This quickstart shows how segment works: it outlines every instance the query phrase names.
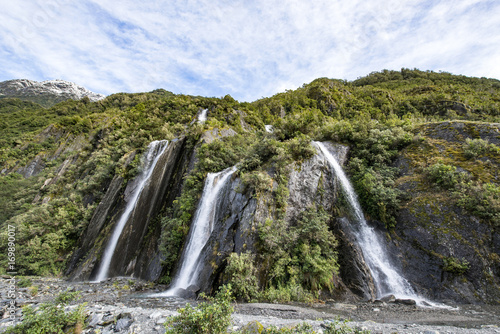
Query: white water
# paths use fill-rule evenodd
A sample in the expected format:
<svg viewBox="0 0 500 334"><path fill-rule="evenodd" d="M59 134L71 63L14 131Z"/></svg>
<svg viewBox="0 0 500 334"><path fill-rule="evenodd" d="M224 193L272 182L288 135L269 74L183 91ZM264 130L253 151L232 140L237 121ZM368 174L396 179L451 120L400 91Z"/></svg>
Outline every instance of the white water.
<svg viewBox="0 0 500 334"><path fill-rule="evenodd" d="M204 123L207 119L207 115L208 109L203 109L199 115L198 116L198 122L200 123Z"/></svg>
<svg viewBox="0 0 500 334"><path fill-rule="evenodd" d="M192 285L197 283L196 280L200 255L212 232L219 194L229 177L237 170L233 167L224 170L218 173L209 173L206 179L202 196L191 227L186 248L183 255L180 268L169 290L157 296L175 296L178 289L185 289Z"/></svg>
<svg viewBox="0 0 500 334"><path fill-rule="evenodd" d="M126 207L114 229L114 230L104 252L95 281L98 282L102 281L108 278L108 273L112 258L115 252L115 249L121 234L131 214L135 208L139 198L151 175L160 157L168 146L168 141L165 140L161 141L154 141L150 143L146 152L143 158L144 160L144 166L138 183Z"/></svg>
<svg viewBox="0 0 500 334"><path fill-rule="evenodd" d="M313 142L321 151L329 163L333 168L337 177L340 182L342 189L349 203L357 224L354 228L354 233L358 243L363 253L366 262L371 272L377 292L377 298L392 294L397 298L409 298L421 303L425 300L417 295L407 280L399 274L397 270L392 265L387 255L387 251L383 243L373 229L367 224L355 193L349 181L342 168L335 158L321 142Z"/></svg>
<svg viewBox="0 0 500 334"><path fill-rule="evenodd" d="M266 132L271 133L275 132L274 131L274 129L272 125L265 125L265 128Z"/></svg>

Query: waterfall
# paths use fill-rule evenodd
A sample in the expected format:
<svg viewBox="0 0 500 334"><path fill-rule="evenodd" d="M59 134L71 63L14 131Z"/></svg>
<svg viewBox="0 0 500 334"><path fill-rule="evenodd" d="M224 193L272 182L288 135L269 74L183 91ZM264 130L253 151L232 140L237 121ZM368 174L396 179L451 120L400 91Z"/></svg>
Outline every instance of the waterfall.
<svg viewBox="0 0 500 334"><path fill-rule="evenodd" d="M199 115L198 116L198 122L200 123L204 123L207 119L207 115L208 109L203 109Z"/></svg>
<svg viewBox="0 0 500 334"><path fill-rule="evenodd" d="M110 239L107 244L97 273L95 281L98 282L105 280L108 276L109 269L115 250L116 246L124 228L131 214L134 210L139 199L140 195L147 184L160 157L166 149L168 145L168 141L164 140L162 141L154 141L150 143L143 157L143 170L139 176L138 183L129 200L127 203L126 207L114 229Z"/></svg>
<svg viewBox="0 0 500 334"><path fill-rule="evenodd" d="M356 226L353 228L355 236L359 245L362 250L364 258L371 272L377 292L377 298L392 294L399 298L410 298L420 302L424 300L418 297L408 281L398 273L397 269L392 265L387 253L385 246L376 233L367 223L365 219L356 195L349 181L342 168L335 158L321 142L312 142L319 148L326 159L334 170L356 221Z"/></svg>
<svg viewBox="0 0 500 334"><path fill-rule="evenodd" d="M271 125L265 125L265 128L266 132L271 133L275 132L274 131L274 127Z"/></svg>
<svg viewBox="0 0 500 334"><path fill-rule="evenodd" d="M180 268L169 290L158 296L175 296L179 289L185 289L192 285L196 285L197 275L200 255L213 230L219 196L220 193L230 176L237 170L234 166L217 173L209 173L206 179L202 196L200 201L193 221L191 225L190 231L186 247L180 262Z"/></svg>

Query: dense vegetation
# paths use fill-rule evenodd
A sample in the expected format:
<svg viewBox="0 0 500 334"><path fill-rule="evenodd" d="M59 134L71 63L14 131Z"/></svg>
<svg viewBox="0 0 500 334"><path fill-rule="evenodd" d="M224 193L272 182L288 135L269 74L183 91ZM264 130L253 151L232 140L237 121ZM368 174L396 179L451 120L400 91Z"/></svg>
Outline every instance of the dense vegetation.
<svg viewBox="0 0 500 334"><path fill-rule="evenodd" d="M395 164L398 157L404 156L414 159L418 172L415 176L434 197L445 196L458 206L492 226L500 226L500 184L497 171L500 161L498 142L488 142L472 131L472 139L452 147L456 155L442 154L436 145L444 145L431 138L426 126L446 121L461 121L471 125L500 122L500 80L464 77L449 74L403 69L399 71L376 72L352 82L322 78L298 88L250 103L240 103L228 95L222 98L211 98L174 94L162 89L140 94L115 94L93 104L86 99L62 102L47 108L34 103L13 99L0 99L0 228L0 272L7 268L7 225L16 226L16 266L20 274L61 275L76 244L113 177L119 174L129 181L140 169L140 157L150 141L186 136L190 148L197 147L197 163L184 180L182 193L159 220L163 230L161 241L165 270L164 283L170 279L202 190L204 178L208 172L215 172L239 163L238 175L255 196L263 196L276 181L272 196L276 210L274 217L258 228L260 254L234 254L229 258L226 275L232 278L233 290L239 299L296 300L297 291L315 292L333 288L332 273L338 270L336 249L337 241L330 229L331 215L320 207L313 207L303 212L296 225L288 227L282 220L288 194L287 183L290 164L309 159L315 152L310 140L329 140L347 144L350 148L348 170L366 215L391 229L397 224L396 215L409 196L398 184L399 170ZM214 128L232 128L236 135L201 145L199 140L203 132ZM251 268L258 263L266 263L265 285L260 285ZM193 122L200 109L209 109L209 120L203 124ZM444 267L460 272L466 264L447 261ZM423 148L442 161L424 158ZM274 134L264 132L264 124L273 124ZM302 292L303 301L313 296ZM30 165L37 166L37 172L28 170Z"/></svg>

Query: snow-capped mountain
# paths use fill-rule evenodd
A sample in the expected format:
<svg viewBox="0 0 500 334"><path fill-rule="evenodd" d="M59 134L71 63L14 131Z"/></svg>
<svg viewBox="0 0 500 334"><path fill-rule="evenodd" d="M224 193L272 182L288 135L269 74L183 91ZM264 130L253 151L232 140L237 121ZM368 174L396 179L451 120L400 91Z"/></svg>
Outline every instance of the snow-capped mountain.
<svg viewBox="0 0 500 334"><path fill-rule="evenodd" d="M0 82L0 98L10 97L14 97L32 101L47 106L49 106L68 99L79 100L87 96L92 102L105 98L104 95L92 92L85 88L74 83L62 80L49 80L40 82L24 79L17 79Z"/></svg>

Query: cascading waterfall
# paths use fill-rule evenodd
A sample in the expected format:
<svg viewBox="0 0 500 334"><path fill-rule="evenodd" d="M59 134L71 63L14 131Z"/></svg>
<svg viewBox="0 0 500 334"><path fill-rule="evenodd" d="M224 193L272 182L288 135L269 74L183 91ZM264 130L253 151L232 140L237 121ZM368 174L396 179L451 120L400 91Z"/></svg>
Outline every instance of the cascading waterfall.
<svg viewBox="0 0 500 334"><path fill-rule="evenodd" d="M137 204L139 198L143 190L147 184L160 157L165 151L168 145L168 141L163 140L161 141L154 141L150 143L144 156L143 170L139 177L139 181L126 207L114 229L111 237L105 249L96 277L95 281L98 282L102 281L108 278L108 272L115 250L116 246L124 228L130 216Z"/></svg>
<svg viewBox="0 0 500 334"><path fill-rule="evenodd" d="M357 224L354 228L354 233L358 243L363 253L364 258L371 272L377 292L377 298L392 294L399 298L411 298L422 304L424 300L417 296L415 292L407 280L399 274L397 270L392 266L383 243L373 229L367 224L353 188L339 163L336 159L321 142L313 142L321 151L323 155L335 171L335 173L340 182L343 191L348 201Z"/></svg>
<svg viewBox="0 0 500 334"><path fill-rule="evenodd" d="M198 122L200 123L204 123L207 119L207 117L208 109L203 109L199 115L198 116Z"/></svg>
<svg viewBox="0 0 500 334"><path fill-rule="evenodd" d="M274 127L271 125L265 125L265 128L266 132L271 133L275 132L274 131Z"/></svg>
<svg viewBox="0 0 500 334"><path fill-rule="evenodd" d="M180 289L185 289L192 285L196 285L196 280L198 269L200 255L213 230L215 217L219 195L230 176L237 170L234 166L217 173L209 173L206 179L202 196L191 227L186 247L181 260L180 268L169 290L157 296L175 296Z"/></svg>

